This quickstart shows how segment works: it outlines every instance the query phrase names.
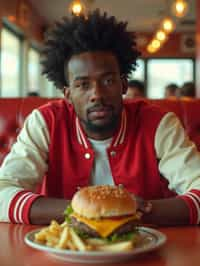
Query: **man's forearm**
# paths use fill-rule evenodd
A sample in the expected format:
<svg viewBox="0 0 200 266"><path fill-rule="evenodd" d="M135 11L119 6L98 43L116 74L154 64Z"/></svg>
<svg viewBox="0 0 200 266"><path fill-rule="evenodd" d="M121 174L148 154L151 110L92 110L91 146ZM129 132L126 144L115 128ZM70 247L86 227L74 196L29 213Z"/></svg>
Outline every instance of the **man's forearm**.
<svg viewBox="0 0 200 266"><path fill-rule="evenodd" d="M152 209L150 213L146 214L143 215L143 222L146 223L158 225L163 225L167 226L176 225L184 225L189 224L190 220L189 213L189 209L185 202L182 199L178 198L172 198L168 199L154 200L149 201L152 203Z"/></svg>
<svg viewBox="0 0 200 266"><path fill-rule="evenodd" d="M64 211L70 202L69 200L64 199L48 198L40 197L34 201L31 207L29 216L31 224L48 224L52 221L50 220L55 220L61 223L62 222L64 221Z"/></svg>

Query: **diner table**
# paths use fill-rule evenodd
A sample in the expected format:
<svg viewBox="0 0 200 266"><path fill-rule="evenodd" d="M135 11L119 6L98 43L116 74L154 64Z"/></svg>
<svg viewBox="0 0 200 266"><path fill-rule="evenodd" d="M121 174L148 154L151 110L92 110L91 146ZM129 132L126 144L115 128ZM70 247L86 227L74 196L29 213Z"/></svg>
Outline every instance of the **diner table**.
<svg viewBox="0 0 200 266"><path fill-rule="evenodd" d="M139 255L130 259L130 260L117 263L117 265L126 266L132 266L136 265L145 266L200 266L200 231L198 226L190 226L186 227L166 227L155 228L167 236L167 241L163 246L158 249L145 254ZM93 264L86 264L65 262L65 261L58 259L46 252L37 250L30 247L24 242L24 236L29 232L42 226L25 225L4 223L0 223L0 266L51 266L59 266L64 265L68 266L89 265L95 265ZM97 264L105 266L110 265L116 265L116 263L112 264Z"/></svg>

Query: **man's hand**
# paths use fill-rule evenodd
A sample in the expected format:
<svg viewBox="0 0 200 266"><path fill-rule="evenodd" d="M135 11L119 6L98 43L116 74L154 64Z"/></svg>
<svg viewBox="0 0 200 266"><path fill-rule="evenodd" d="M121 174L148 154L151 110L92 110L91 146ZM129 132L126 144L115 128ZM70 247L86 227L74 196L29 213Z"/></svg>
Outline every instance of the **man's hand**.
<svg viewBox="0 0 200 266"><path fill-rule="evenodd" d="M152 210L152 203L149 201L147 201L141 198L142 197L135 196L137 203L137 211L141 212L143 214L149 214Z"/></svg>
<svg viewBox="0 0 200 266"><path fill-rule="evenodd" d="M137 203L137 209L141 214L141 219L142 223L154 225L168 226L177 225L185 225L189 224L189 209L184 201L178 197L154 200L147 201L142 199L142 198L135 196Z"/></svg>

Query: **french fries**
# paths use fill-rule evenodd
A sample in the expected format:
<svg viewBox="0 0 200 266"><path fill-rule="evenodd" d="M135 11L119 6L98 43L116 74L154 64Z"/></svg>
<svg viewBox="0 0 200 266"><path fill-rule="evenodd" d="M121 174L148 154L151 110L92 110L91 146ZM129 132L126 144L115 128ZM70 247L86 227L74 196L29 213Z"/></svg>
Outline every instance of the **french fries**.
<svg viewBox="0 0 200 266"><path fill-rule="evenodd" d="M56 221L52 221L49 226L42 229L37 233L35 234L34 241L40 244L60 249L64 249L82 251L99 251L118 252L127 251L133 249L137 240L132 240L109 244L106 240L98 238L89 238L84 240L77 234L73 228L72 229L66 221L62 224L58 224ZM138 239L137 237L134 239Z"/></svg>
<svg viewBox="0 0 200 266"><path fill-rule="evenodd" d="M57 245L55 246L58 248L63 249L67 249L68 247L69 239L70 241L69 227L64 227L62 233L61 233L59 241Z"/></svg>
<svg viewBox="0 0 200 266"><path fill-rule="evenodd" d="M39 231L39 232L35 234L35 238L34 240L36 243L43 244L50 247L54 247L59 249L63 249L78 250L83 251L90 250L90 245L89 245L83 241L73 229L69 227L69 226L65 221L63 224L59 225L56 221L52 221L49 227L44 228Z"/></svg>
<svg viewBox="0 0 200 266"><path fill-rule="evenodd" d="M77 249L81 251L86 251L88 249L84 242L72 228L70 228L71 238L72 242L76 245Z"/></svg>

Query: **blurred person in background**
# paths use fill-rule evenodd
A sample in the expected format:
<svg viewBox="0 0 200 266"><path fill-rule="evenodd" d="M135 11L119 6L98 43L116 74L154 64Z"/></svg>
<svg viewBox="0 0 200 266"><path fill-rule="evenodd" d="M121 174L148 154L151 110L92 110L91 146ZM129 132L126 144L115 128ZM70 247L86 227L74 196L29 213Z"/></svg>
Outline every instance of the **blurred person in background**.
<svg viewBox="0 0 200 266"><path fill-rule="evenodd" d="M128 83L128 88L126 93L124 97L125 98L141 98L145 97L145 89L144 82L137 80L129 80Z"/></svg>
<svg viewBox="0 0 200 266"><path fill-rule="evenodd" d="M168 84L165 88L165 93L164 95L166 99L177 99L177 95L179 88L175 83L172 83Z"/></svg>
<svg viewBox="0 0 200 266"><path fill-rule="evenodd" d="M27 97L38 97L41 95L36 91L31 91L27 93Z"/></svg>
<svg viewBox="0 0 200 266"><path fill-rule="evenodd" d="M189 100L193 98L195 98L195 86L194 82L185 82L180 89L179 95L181 99L185 100Z"/></svg>

